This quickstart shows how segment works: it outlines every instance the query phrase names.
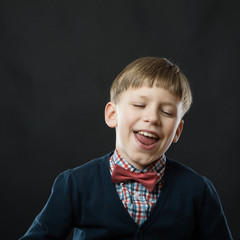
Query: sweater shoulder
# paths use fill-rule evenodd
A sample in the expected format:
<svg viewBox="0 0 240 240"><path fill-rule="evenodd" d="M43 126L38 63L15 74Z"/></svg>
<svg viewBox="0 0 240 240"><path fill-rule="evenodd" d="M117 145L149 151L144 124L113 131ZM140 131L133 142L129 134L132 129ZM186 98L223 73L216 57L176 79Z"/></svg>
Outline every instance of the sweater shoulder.
<svg viewBox="0 0 240 240"><path fill-rule="evenodd" d="M110 153L106 155L98 158L93 159L88 162L87 162L80 166L70 169L67 170L58 175L54 182L53 189L58 187L62 188L65 187L66 189L70 189L73 193L77 192L86 191L91 186L99 184L103 178L105 178L107 171L109 160L111 153Z"/></svg>
<svg viewBox="0 0 240 240"><path fill-rule="evenodd" d="M167 168L169 168L171 169L173 173L173 177L176 182L183 183L187 186L193 186L193 187L197 185L204 185L209 182L211 182L204 176L203 176L188 166L175 160L168 158L167 159Z"/></svg>

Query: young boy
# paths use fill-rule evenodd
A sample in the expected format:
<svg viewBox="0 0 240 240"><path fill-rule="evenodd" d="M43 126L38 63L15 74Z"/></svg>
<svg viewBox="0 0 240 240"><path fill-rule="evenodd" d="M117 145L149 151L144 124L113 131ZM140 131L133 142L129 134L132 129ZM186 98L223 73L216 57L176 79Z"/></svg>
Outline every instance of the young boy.
<svg viewBox="0 0 240 240"><path fill-rule="evenodd" d="M183 128L183 117L190 107L192 99L189 85L186 78L176 65L163 58L146 57L138 59L129 65L120 73L112 84L111 93L111 100L105 107L105 119L108 126L116 129L116 147L115 151L104 156L93 160L77 168L63 172L56 178L49 200L28 231L20 240L52 240L65 239L74 227L74 240L82 239L113 240L119 239L128 240L136 239L165 240L227 240L232 239L218 196L211 182L206 178L201 176L189 168L177 162L166 157L165 153L172 143L177 143Z"/></svg>

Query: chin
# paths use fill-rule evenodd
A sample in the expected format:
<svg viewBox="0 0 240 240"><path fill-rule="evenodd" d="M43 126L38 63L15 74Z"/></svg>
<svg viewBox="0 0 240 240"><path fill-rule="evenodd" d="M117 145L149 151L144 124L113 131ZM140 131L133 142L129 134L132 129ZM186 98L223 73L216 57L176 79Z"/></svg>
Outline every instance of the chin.
<svg viewBox="0 0 240 240"><path fill-rule="evenodd" d="M159 158L149 157L145 155L145 157L142 153L141 156L139 156L140 154L139 155L135 155L135 158L130 158L133 160L131 161L137 164L142 166L146 166L150 164L156 160L157 159Z"/></svg>

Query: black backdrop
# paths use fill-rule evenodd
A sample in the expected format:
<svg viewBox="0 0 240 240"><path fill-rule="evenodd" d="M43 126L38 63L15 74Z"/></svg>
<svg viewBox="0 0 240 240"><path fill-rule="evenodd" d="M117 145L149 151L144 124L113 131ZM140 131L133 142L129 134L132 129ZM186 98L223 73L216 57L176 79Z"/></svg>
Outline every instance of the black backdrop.
<svg viewBox="0 0 240 240"><path fill-rule="evenodd" d="M109 96L109 87L116 75L131 61L141 56L158 56L168 58L179 65L190 80L193 92L194 102L191 110L185 117L184 131L179 142L170 149L167 155L188 165L212 180L220 196L224 210L234 237L240 238L239 221L240 207L239 146L239 104L240 100L239 87L240 22L238 1L203 0L199 1L175 0L170 1L156 0L121 0L117 1L107 0L84 1L80 0L38 0L0 1L0 54L1 58L0 69L0 120L0 144L1 218L1 239L13 240L23 235L48 198L54 178L65 169L77 166L93 158L111 151L114 147L114 131L105 125L103 111Z"/></svg>

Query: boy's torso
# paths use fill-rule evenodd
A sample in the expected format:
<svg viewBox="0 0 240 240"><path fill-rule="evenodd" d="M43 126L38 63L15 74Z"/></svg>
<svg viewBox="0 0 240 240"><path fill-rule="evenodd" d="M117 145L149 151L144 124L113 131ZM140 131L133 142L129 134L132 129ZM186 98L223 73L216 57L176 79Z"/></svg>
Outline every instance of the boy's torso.
<svg viewBox="0 0 240 240"><path fill-rule="evenodd" d="M230 234L215 190L209 181L192 170L173 160L167 159L165 173L163 179L164 183L159 197L149 216L144 223L140 226L136 224L122 203L111 179L111 175L109 169L109 159L113 153L111 153L103 157L93 160L77 168L63 172L55 181L50 198L42 211L37 217L26 235L22 240L43 239L55 238L56 239L64 239L63 236L67 236L72 227L75 227L74 236L74 240L92 240L121 239L128 240L136 239L189 240L193 239L210 240L231 240ZM38 239L33 237L38 235Z"/></svg>

